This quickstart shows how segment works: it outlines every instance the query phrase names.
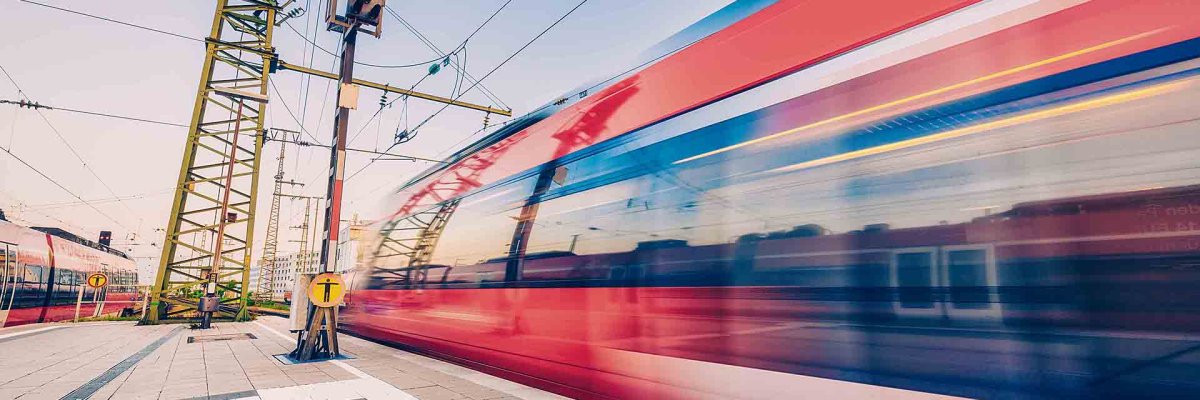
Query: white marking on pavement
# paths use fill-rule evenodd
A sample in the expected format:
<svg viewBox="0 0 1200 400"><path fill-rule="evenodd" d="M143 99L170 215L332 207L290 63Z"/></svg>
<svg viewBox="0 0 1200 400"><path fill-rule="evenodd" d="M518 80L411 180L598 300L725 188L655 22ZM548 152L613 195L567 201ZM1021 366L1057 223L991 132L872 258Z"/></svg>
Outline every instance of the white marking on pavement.
<svg viewBox="0 0 1200 400"><path fill-rule="evenodd" d="M262 323L258 321L254 321L254 323L258 325L267 331L276 335L286 340L291 341L294 339L287 335L277 331Z"/></svg>
<svg viewBox="0 0 1200 400"><path fill-rule="evenodd" d="M26 335L49 330L58 329L66 326L50 326L52 327L47 327L18 332L2 335L0 335L0 340L8 338Z"/></svg>
<svg viewBox="0 0 1200 400"><path fill-rule="evenodd" d="M282 400L307 399L350 400L354 399L385 400L395 399L410 400L418 399L382 381L372 377L356 379L258 390L258 396L243 397L237 400Z"/></svg>
<svg viewBox="0 0 1200 400"><path fill-rule="evenodd" d="M331 360L330 363L344 369L359 378L358 379L258 390L258 397L248 397L243 399L273 400L281 399L317 398L335 400L346 400L363 398L370 399L388 399L417 400L417 398L340 360ZM258 321L253 322L264 329L286 340L290 341L294 339Z"/></svg>

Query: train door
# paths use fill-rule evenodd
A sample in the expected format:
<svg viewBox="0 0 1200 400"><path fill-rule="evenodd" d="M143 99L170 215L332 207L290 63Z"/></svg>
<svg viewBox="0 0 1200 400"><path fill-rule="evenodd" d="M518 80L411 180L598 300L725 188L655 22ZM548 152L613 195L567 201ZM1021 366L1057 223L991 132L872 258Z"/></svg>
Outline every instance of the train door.
<svg viewBox="0 0 1200 400"><path fill-rule="evenodd" d="M894 313L902 317L944 317L944 305L941 300L937 289L940 285L941 279L939 264L939 258L940 254L937 247L917 247L893 250L891 261L891 284L897 291L897 297L893 304Z"/></svg>
<svg viewBox="0 0 1200 400"><path fill-rule="evenodd" d="M941 283L945 290L945 306L948 316L957 319L965 318L972 319L999 319L1001 310L1001 304L994 290L997 282L997 273L994 246L988 245L968 245L946 246L941 248L941 254L943 278Z"/></svg>
<svg viewBox="0 0 1200 400"><path fill-rule="evenodd" d="M1001 306L993 290L996 286L997 276L994 248L990 245L957 245L953 246L905 248L893 250L891 266L892 285L898 292L893 308L899 317L938 317L963 322L996 319L1000 317Z"/></svg>
<svg viewBox="0 0 1200 400"><path fill-rule="evenodd" d="M2 242L0 242L0 327L2 327L7 323L8 315L14 304L15 298L17 297L23 277L24 272L20 270L17 258L18 250L16 245Z"/></svg>

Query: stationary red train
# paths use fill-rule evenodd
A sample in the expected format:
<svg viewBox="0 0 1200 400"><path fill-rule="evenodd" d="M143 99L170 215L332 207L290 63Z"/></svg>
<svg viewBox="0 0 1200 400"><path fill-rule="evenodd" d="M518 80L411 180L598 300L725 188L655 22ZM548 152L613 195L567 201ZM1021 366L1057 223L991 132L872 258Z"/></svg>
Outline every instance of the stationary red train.
<svg viewBox="0 0 1200 400"><path fill-rule="evenodd" d="M874 398L952 396L991 398L1095 397L1134 398L1188 397L1200 388L1200 110L1200 3L1168 0L852 2L851 1L738 1L681 33L655 63L562 99L514 122L402 186L379 222L374 254L355 273L343 320L353 333L406 346L527 384L576 398Z"/></svg>
<svg viewBox="0 0 1200 400"><path fill-rule="evenodd" d="M134 261L122 252L80 237L58 228L42 227L28 228L0 219L0 327L74 319L80 289L84 292L81 315L89 318L99 309L103 315L118 313L127 308L134 308L137 280L137 269ZM104 272L109 279L108 286L98 292L83 281L93 272Z"/></svg>

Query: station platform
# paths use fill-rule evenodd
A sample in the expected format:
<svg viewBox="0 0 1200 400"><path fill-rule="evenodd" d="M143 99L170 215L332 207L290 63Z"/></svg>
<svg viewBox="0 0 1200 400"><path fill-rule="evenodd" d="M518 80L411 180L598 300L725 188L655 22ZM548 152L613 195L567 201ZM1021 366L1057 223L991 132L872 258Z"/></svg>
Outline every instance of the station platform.
<svg viewBox="0 0 1200 400"><path fill-rule="evenodd" d="M290 365L275 357L288 352L294 345L294 337L286 332L286 318L263 316L252 322L215 324L214 330L192 330L180 325L135 326L134 322L107 322L39 324L0 329L0 399L264 399L418 399L441 400L560 399L564 397L441 361L347 335L339 335L340 346L352 358Z"/></svg>

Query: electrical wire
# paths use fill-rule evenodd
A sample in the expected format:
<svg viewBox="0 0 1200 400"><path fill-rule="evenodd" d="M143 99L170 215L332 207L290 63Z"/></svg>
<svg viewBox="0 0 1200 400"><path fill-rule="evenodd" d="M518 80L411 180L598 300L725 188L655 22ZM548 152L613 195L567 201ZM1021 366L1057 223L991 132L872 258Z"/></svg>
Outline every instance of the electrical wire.
<svg viewBox="0 0 1200 400"><path fill-rule="evenodd" d="M420 161L436 163L441 163L444 161L428 158L383 152L379 151L347 147L346 152L356 152L381 156L396 157L388 160L416 161ZM328 149L332 149L334 146L307 142L297 140L283 139L276 137L268 137L268 141L275 141L284 143L293 144L304 147L312 146L313 147L319 147Z"/></svg>
<svg viewBox="0 0 1200 400"><path fill-rule="evenodd" d="M694 40L630 68L629 68L606 79L598 82L582 90L584 92L591 92L595 89L605 85L614 80L662 59L694 44L708 37L706 36ZM493 124L476 131L460 140L443 151L438 153L439 155L456 148L467 140L484 131L489 127L497 125ZM534 114L553 106L553 103L549 103L528 112L524 115ZM509 120L500 125L503 125L514 120Z"/></svg>
<svg viewBox="0 0 1200 400"><path fill-rule="evenodd" d="M513 0L508 0L503 4L495 11L484 21L470 34L462 41L463 45L467 42L495 17L498 14L510 4Z"/></svg>
<svg viewBox="0 0 1200 400"><path fill-rule="evenodd" d="M119 119L170 126L188 128L190 125L148 119L100 112L83 110L54 106L36 104L32 106L36 109L44 109L77 113ZM25 106L30 104L17 101L0 99L0 104L11 104L21 106Z"/></svg>
<svg viewBox="0 0 1200 400"><path fill-rule="evenodd" d="M16 202L12 203L15 207L13 210L23 213L26 211L30 211L57 222L78 232L85 231L86 229L72 223L68 222L36 209L26 209L24 204L23 204L17 199L0 191L0 195L3 195ZM24 217L18 217L14 215L6 215L6 218L15 219L23 221L25 225L37 225Z"/></svg>
<svg viewBox="0 0 1200 400"><path fill-rule="evenodd" d="M385 6L385 10L399 21L423 43L440 56L436 60L445 58L460 52L464 53L461 65L457 60L457 56L451 63L458 73L455 84L456 88L451 94L452 98L461 86L461 80L465 79L470 82L478 84L470 75L465 68L466 62L465 52L467 43L513 1L508 0L497 9L465 38L459 44L452 53L446 54L418 30L389 7ZM399 131L399 125L403 122L407 131L415 133L415 131L407 129L407 96L402 96L387 103L386 107L390 108L395 101L403 99L406 103L402 111L403 119L398 122L396 130ZM481 92L493 102L506 108L511 108L484 86L480 86ZM351 143L362 133L365 128L379 116L385 106L381 106L349 141ZM432 74L427 74L411 86L409 90L413 90ZM412 136L406 139L411 140Z"/></svg>
<svg viewBox="0 0 1200 400"><path fill-rule="evenodd" d="M177 188L168 188L160 190L125 196L118 198L112 198L90 199L86 201L95 204L99 204L110 203L123 200L138 200L161 195L173 193ZM30 210L45 210L71 207L87 205L79 201L70 201L68 202L60 202L36 204L24 204L25 209Z"/></svg>
<svg viewBox="0 0 1200 400"><path fill-rule="evenodd" d="M115 198L120 198L115 192L95 171L82 157L70 143L40 110L35 108L34 110L56 135L59 139L79 161L86 170ZM31 101L28 96L7 70L0 66L0 70L14 86L17 90L19 95L27 101ZM119 202L129 213L134 214L134 211L125 202ZM113 221L128 231L128 227L114 219ZM4 150L15 158L17 158L14 154L7 150ZM33 167L26 163L27 166ZM23 163L25 162L18 158ZM39 175L42 172L38 171ZM96 207L92 206L93 210Z"/></svg>
<svg viewBox="0 0 1200 400"><path fill-rule="evenodd" d="M300 129L313 140L319 144L320 140L318 139L304 127L303 123L299 120L287 104L286 100L282 100L283 96L281 92L275 85L273 80L268 80L271 87L279 97L280 99L279 103L282 104L285 109L294 122L296 122Z"/></svg>
<svg viewBox="0 0 1200 400"><path fill-rule="evenodd" d="M391 15L423 43L441 57L445 57L449 55L443 51L411 24L390 7L385 5L385 10ZM512 1L510 0L497 9L491 16L482 23L456 47L456 50L465 47L471 38L477 33ZM481 85L481 93L491 101L505 108L512 108L505 103L489 89ZM462 67L456 63L451 63L452 66L466 77L468 81L474 84L480 83Z"/></svg>
<svg viewBox="0 0 1200 400"><path fill-rule="evenodd" d="M308 102L312 81L312 76L305 73L301 81L304 83L303 88L302 100L300 103L300 120L302 123L307 121ZM308 57L306 67L310 68L314 65L314 61L316 50L315 46L308 49ZM317 24L312 24L312 38L316 37L321 24L318 20ZM295 161L293 169L293 173L299 174L299 157L295 157ZM313 17L311 14L306 17L306 27L311 21ZM311 161L312 153L305 155L309 161ZM321 7L326 2L323 0L319 2L318 7ZM327 82L326 95L328 94L329 82ZM308 32L306 29L306 36Z"/></svg>
<svg viewBox="0 0 1200 400"><path fill-rule="evenodd" d="M440 56L429 60L415 63L405 64L394 64L390 65L382 64L378 64L354 60L354 64L370 67L387 69L419 67L424 66L442 59L445 56ZM336 58L340 58L340 55L322 47L306 36L302 34L297 30L287 21L284 22L291 30L315 48L320 50L325 53Z"/></svg>
<svg viewBox="0 0 1200 400"><path fill-rule="evenodd" d="M20 0L23 2L49 8L70 13L102 20L158 33L184 39L204 43L205 41L203 40L174 33L131 23L121 21L82 12L50 5L28 0Z"/></svg>
<svg viewBox="0 0 1200 400"><path fill-rule="evenodd" d="M583 0L538 34L517 50L503 61L494 67L480 79L456 96L451 100L457 100L471 90L477 86L485 79L489 77L500 68L519 54L533 43L568 17L589 0ZM428 117L416 126L413 130L418 130L426 123L448 108L449 104L445 104L438 111ZM377 159L373 159L352 174L346 177L344 181L348 181L369 167ZM385 152L391 149L390 146Z"/></svg>
<svg viewBox="0 0 1200 400"><path fill-rule="evenodd" d="M0 148L3 151L16 160L35 172L42 177L64 191L68 193L101 215L125 229L130 231L130 228L126 226L118 220L99 209L60 183L7 149Z"/></svg>
<svg viewBox="0 0 1200 400"><path fill-rule="evenodd" d="M473 84L451 100L457 100L474 88L518 55L545 34L564 20L589 0L583 0L529 41L500 63L494 67L474 84ZM449 104L446 104L436 112L428 117L416 126L414 130L419 129L425 124L448 108Z"/></svg>

